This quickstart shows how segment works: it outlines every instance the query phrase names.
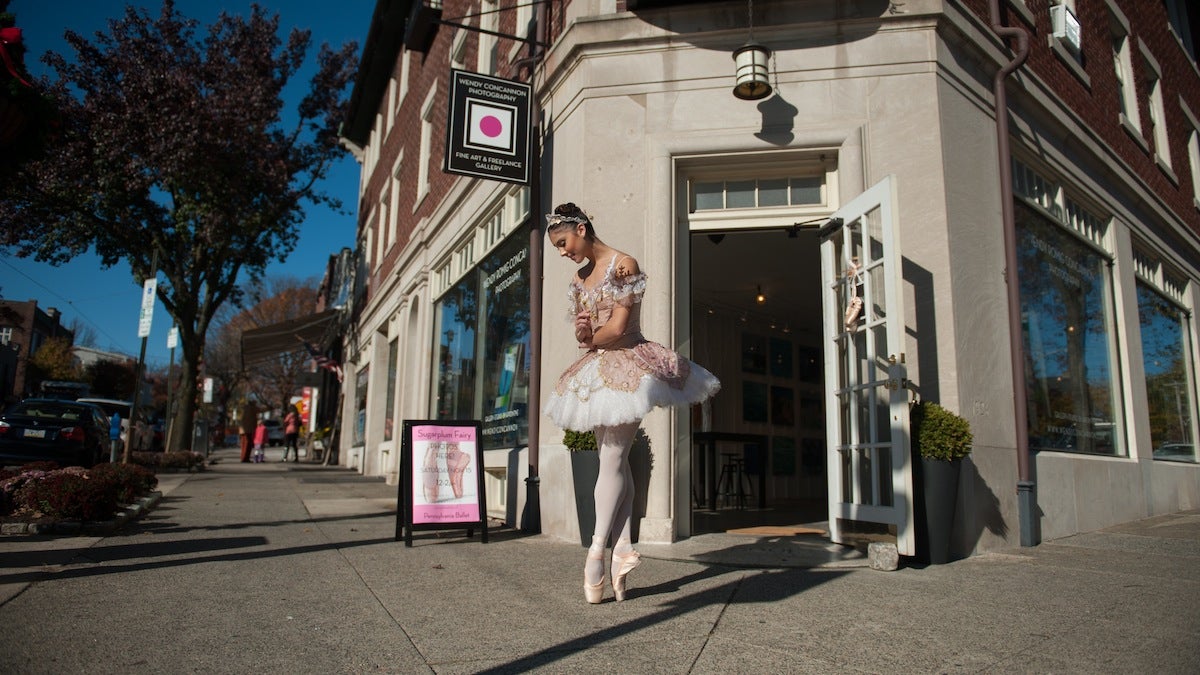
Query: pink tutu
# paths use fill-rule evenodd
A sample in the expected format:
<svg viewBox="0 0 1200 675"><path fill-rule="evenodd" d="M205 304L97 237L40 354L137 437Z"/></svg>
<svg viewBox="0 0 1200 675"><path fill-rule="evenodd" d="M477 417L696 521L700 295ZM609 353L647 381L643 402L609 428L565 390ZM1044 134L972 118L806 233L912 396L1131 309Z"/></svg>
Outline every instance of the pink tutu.
<svg viewBox="0 0 1200 675"><path fill-rule="evenodd" d="M593 318L593 328L598 329L611 315L613 306L619 304L632 309L628 330L619 347L593 350L582 356L562 374L543 412L561 428L576 431L588 431L600 426L610 426L638 422L656 407L697 404L716 394L720 388L720 381L709 371L662 345L645 339L639 334L640 302L645 286L645 276L640 273L614 280L611 262L603 282L590 292L577 282L572 283L569 292L573 316L581 310L591 311Z"/></svg>

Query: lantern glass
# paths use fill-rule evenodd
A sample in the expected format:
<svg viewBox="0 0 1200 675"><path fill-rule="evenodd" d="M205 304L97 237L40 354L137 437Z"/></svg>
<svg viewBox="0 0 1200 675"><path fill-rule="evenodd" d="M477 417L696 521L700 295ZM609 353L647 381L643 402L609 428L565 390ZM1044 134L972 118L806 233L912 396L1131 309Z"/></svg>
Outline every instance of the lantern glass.
<svg viewBox="0 0 1200 675"><path fill-rule="evenodd" d="M771 94L772 88L769 83L769 62L770 52L765 46L754 44L746 44L735 51L733 57L735 64L735 85L733 92L736 97L746 100L756 100L764 98Z"/></svg>

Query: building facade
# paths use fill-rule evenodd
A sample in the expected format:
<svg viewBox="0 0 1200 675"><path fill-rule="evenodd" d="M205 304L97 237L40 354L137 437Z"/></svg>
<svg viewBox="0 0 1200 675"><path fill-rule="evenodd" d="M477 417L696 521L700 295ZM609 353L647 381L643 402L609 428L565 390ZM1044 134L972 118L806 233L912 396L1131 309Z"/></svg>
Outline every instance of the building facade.
<svg viewBox="0 0 1200 675"><path fill-rule="evenodd" d="M22 301L0 300L0 392L4 401L17 400L35 393L35 382L29 381L29 361L45 341L53 337L64 337L71 343L74 339L74 333L60 323L61 313L55 307L39 308L36 300Z"/></svg>
<svg viewBox="0 0 1200 675"><path fill-rule="evenodd" d="M667 541L740 523L827 521L832 540L879 530L895 535L902 553L912 553L915 495L907 407L915 399L937 402L969 420L975 446L960 475L952 545L957 555L1080 532L1200 504L1196 406L1200 286L1200 75L1196 62L1197 21L1184 2L981 0L907 2L568 0L531 5L509 1L377 2L344 135L361 162L356 330L345 343L346 379L341 456L346 464L397 481L401 419L479 419L483 423L490 510L519 526L525 507L529 417L576 354L563 290L574 270L528 236L555 203L574 201L590 213L602 239L636 256L650 277L642 318L646 337L677 348L721 377L723 391L704 409L653 412L635 448L639 534L645 541ZM530 82L540 111L541 189L443 173L447 93L451 68ZM578 537L569 455L550 420L537 418L541 528L568 539ZM750 41L765 46L764 99L733 96L735 52ZM540 363L531 358L530 324L544 316ZM734 491L721 479L725 469L740 469ZM505 36L543 40L543 53ZM1017 300L1010 321L1009 278ZM531 377L544 395L531 401Z"/></svg>

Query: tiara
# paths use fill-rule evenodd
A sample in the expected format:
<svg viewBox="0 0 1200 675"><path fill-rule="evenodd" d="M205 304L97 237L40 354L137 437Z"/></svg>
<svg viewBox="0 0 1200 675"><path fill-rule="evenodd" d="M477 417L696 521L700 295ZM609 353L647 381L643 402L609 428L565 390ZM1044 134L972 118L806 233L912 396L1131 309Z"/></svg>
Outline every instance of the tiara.
<svg viewBox="0 0 1200 675"><path fill-rule="evenodd" d="M548 227L556 227L561 224L568 223L584 224L589 221L584 217L578 216L568 216L552 213L545 216Z"/></svg>

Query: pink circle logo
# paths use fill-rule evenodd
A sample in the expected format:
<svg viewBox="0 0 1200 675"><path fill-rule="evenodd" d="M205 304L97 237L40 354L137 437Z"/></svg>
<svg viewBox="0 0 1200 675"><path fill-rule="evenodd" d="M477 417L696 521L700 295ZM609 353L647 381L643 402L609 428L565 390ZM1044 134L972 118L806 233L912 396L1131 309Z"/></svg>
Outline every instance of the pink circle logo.
<svg viewBox="0 0 1200 675"><path fill-rule="evenodd" d="M503 130L503 126L500 120L490 114L481 118L479 122L479 128L482 133L490 138L494 138L500 135Z"/></svg>

